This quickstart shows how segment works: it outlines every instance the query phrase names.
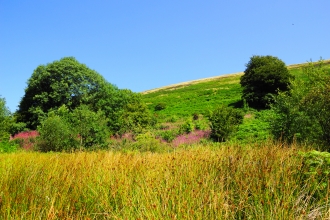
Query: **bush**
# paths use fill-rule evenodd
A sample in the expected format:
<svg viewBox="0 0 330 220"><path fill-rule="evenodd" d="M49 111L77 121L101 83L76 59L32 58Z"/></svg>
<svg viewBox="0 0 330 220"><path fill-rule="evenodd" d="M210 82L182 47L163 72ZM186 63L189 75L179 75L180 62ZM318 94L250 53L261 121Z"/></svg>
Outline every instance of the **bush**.
<svg viewBox="0 0 330 220"><path fill-rule="evenodd" d="M176 137L178 135L178 131L176 129L172 129L170 130L166 130L160 133L160 137L164 140L168 142L172 142Z"/></svg>
<svg viewBox="0 0 330 220"><path fill-rule="evenodd" d="M155 107L155 111L159 111L165 109L166 108L166 104L164 103L158 103Z"/></svg>
<svg viewBox="0 0 330 220"><path fill-rule="evenodd" d="M273 99L273 95L277 94L279 90L281 91L285 91L289 90L290 80L294 78L289 72L284 62L276 57L270 56L252 56L250 60L245 69L244 74L241 78L240 83L243 89L242 99L246 101L250 106L260 108L265 108L271 103Z"/></svg>
<svg viewBox="0 0 330 220"><path fill-rule="evenodd" d="M125 108L124 107L124 111L119 120L119 123L121 127L119 133L123 134L127 132L132 132L136 134L142 133L152 125L154 126L156 121L153 117L148 110L146 105L142 102L138 101L139 102L134 102L127 104Z"/></svg>
<svg viewBox="0 0 330 220"><path fill-rule="evenodd" d="M5 99L0 97L0 142L2 141L6 142L9 140L10 134L9 136L10 120L10 112L6 106L6 102Z"/></svg>
<svg viewBox="0 0 330 220"><path fill-rule="evenodd" d="M79 141L80 147L84 149L97 148L102 148L107 147L107 140L110 136L107 125L107 120L104 115L102 111L94 112L89 110L87 106L82 105L77 108L73 111L71 115L71 119L72 127L79 136Z"/></svg>
<svg viewBox="0 0 330 220"><path fill-rule="evenodd" d="M181 125L180 129L180 133L189 133L193 131L195 127L195 126L191 119L188 119Z"/></svg>
<svg viewBox="0 0 330 220"><path fill-rule="evenodd" d="M135 137L136 141L136 142L132 144L132 148L133 150L137 150L141 152L147 152L145 151L156 152L160 152L166 150L166 148L164 144L162 144L160 140L156 139L154 135L152 133L148 132L141 134L139 134Z"/></svg>
<svg viewBox="0 0 330 220"><path fill-rule="evenodd" d="M205 130L207 127L207 122L204 120L198 119L200 120L195 120L194 123L195 129L200 130Z"/></svg>
<svg viewBox="0 0 330 220"><path fill-rule="evenodd" d="M13 142L7 141L0 141L0 153L11 153L17 151L18 147L18 145Z"/></svg>
<svg viewBox="0 0 330 220"><path fill-rule="evenodd" d="M221 106L217 108L208 116L209 118L211 130L211 139L212 137L215 141L222 142L227 141L233 132L237 131L238 127L243 121L243 116L242 112L232 108L224 106Z"/></svg>
<svg viewBox="0 0 330 220"><path fill-rule="evenodd" d="M52 151L67 151L76 149L78 146L77 138L77 134L73 131L69 123L63 119L59 116L54 114L50 114L41 124L38 128L40 135L38 141L38 150L45 152Z"/></svg>

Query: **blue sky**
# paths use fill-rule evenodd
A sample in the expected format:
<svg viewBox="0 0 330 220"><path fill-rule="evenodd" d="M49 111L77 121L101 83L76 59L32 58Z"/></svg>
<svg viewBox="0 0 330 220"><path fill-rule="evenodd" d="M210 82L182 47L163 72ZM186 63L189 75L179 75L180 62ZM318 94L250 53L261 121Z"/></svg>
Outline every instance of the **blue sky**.
<svg viewBox="0 0 330 220"><path fill-rule="evenodd" d="M311 0L278 0L274 1L256 0L216 0L120 0L95 0L91 1L81 0L31 0L27 1L9 0L0 0L0 95L5 98L11 111L15 111L27 85L27 81L38 65L50 63L67 56L74 56L77 60L100 73L105 79L121 88L128 88L135 92L139 92L176 83L197 79L242 71L252 55L275 55L287 64L302 63L310 60L330 59L330 12L330 0Z"/></svg>

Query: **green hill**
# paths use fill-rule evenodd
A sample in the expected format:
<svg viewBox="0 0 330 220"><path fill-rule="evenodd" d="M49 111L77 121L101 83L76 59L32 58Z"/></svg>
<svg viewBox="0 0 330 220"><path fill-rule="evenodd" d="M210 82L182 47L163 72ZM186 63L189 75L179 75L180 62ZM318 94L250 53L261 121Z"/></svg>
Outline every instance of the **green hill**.
<svg viewBox="0 0 330 220"><path fill-rule="evenodd" d="M230 74L186 82L180 83L142 92L145 101L151 111L155 111L155 106L160 103L164 103L166 108L156 113L162 118L170 117L174 115L181 117L185 117L190 116L195 113L201 114L205 113L208 109L213 108L218 105L223 104L236 107L243 107L243 103L241 103L241 95L242 89L240 85L240 78L244 73L240 72L238 73ZM304 77L301 67L306 64L294 64L287 67L296 78ZM324 62L330 69L330 60L324 60Z"/></svg>

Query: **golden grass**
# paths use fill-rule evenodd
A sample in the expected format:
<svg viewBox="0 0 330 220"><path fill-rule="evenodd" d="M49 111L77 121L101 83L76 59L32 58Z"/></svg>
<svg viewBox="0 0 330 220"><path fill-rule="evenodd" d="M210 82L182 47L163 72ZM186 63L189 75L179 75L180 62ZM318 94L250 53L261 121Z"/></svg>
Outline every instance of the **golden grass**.
<svg viewBox="0 0 330 220"><path fill-rule="evenodd" d="M273 145L261 147L253 146L243 148L238 146L208 147L197 146L191 149L161 154L144 153L96 152L60 153L29 153L25 152L0 155L0 219L306 219L314 217L323 218L329 217L327 197L323 200L313 201L309 195L308 186L303 186L300 182L302 161L297 156L297 150L293 147L289 148Z"/></svg>

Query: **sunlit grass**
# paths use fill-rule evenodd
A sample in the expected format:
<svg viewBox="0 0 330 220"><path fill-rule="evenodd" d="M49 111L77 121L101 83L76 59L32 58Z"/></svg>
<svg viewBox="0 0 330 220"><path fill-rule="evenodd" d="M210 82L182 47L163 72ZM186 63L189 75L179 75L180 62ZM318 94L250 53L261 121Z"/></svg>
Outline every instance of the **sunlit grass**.
<svg viewBox="0 0 330 220"><path fill-rule="evenodd" d="M297 156L297 148L270 144L264 147L250 146L217 146L210 147L194 146L188 149L175 151L170 153L157 154L132 152L128 153L105 151L96 152L54 153L21 152L14 154L0 154L0 219L7 219L159 219L304 219L314 215L319 218L329 217L328 194L323 199L313 200L308 185L302 184L301 175L302 160Z"/></svg>

